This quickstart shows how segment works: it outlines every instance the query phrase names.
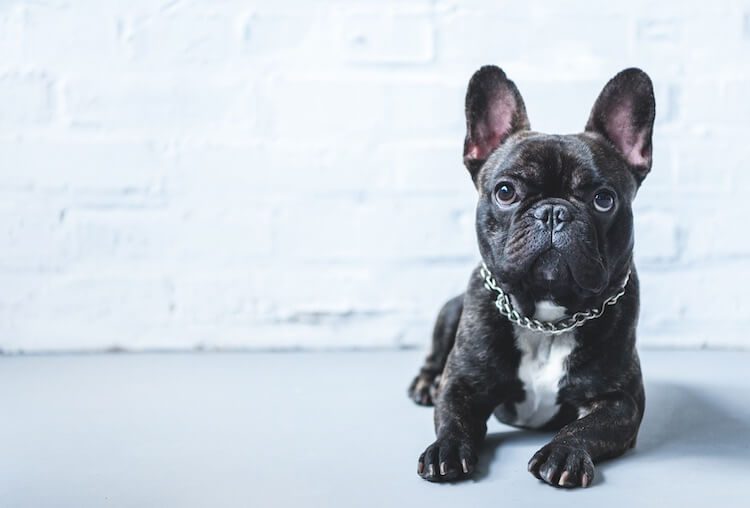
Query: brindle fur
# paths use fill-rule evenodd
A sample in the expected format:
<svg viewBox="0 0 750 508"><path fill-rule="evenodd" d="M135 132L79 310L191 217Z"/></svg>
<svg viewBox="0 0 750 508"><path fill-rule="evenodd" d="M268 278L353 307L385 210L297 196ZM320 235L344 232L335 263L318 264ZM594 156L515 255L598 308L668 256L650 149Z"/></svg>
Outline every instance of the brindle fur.
<svg viewBox="0 0 750 508"><path fill-rule="evenodd" d="M650 144L654 107L650 81L643 71L628 69L611 80L598 99L584 134L559 136L530 132L523 102L514 84L497 67L486 67L475 73L467 93L467 137L464 159L478 190L477 225L480 253L504 288L514 296L522 313L532 315L542 292L570 310L589 309L617 290L629 269L631 274L624 296L601 316L576 330L577 346L568 357L567 375L558 388L559 413L542 428L559 430L551 442L534 454L527 467L534 476L552 485L564 487L588 486L594 480L594 462L620 455L634 446L644 411L645 399L638 356L635 347L639 300L638 278L632 258L633 234L631 203L650 166ZM494 295L485 288L477 266L470 278L466 292L450 300L441 310L433 334L432 349L408 392L417 404L435 405L436 440L419 458L418 473L429 481L450 481L469 477L477 465L477 454L487 430L486 421L499 405L509 416L526 395L517 374L521 354L515 342L513 326L494 306ZM541 289L527 278L533 267L528 259L536 237L522 221L543 200L565 203L576 214L569 235L582 246L573 247L566 261L576 276L560 285ZM534 184L536 198L523 201L513 216L499 212L491 196L499 178L514 174ZM584 190L604 185L616 189L620 207L612 217L602 218L587 212L585 200L579 200ZM646 136L637 155L627 154L622 145L633 138L618 138L617 121L608 122L625 105L631 129ZM512 108L490 144L476 140L490 124L478 126L493 103ZM581 280L589 287L582 289L572 282Z"/></svg>

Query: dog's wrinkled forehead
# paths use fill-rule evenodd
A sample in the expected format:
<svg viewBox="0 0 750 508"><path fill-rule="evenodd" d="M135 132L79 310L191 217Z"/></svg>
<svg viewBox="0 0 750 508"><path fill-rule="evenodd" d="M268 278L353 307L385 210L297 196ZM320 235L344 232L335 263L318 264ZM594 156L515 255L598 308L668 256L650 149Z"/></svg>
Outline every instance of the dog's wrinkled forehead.
<svg viewBox="0 0 750 508"><path fill-rule="evenodd" d="M523 179L527 183L553 193L599 186L609 183L628 187L625 181L631 178L625 166L611 162L611 158L604 157L606 151L611 150L606 144L600 145L595 138L582 135L550 135L525 130L515 135L491 154L481 170L480 178L481 186L485 191L491 191L503 176L511 176Z"/></svg>

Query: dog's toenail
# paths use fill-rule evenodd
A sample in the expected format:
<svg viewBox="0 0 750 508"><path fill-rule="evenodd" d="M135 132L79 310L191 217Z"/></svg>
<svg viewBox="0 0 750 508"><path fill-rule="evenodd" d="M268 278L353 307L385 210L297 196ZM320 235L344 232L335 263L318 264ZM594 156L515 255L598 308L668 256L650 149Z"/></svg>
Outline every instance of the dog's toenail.
<svg viewBox="0 0 750 508"><path fill-rule="evenodd" d="M569 477L569 473L566 469L561 475L558 484L559 486L563 486L566 484Z"/></svg>

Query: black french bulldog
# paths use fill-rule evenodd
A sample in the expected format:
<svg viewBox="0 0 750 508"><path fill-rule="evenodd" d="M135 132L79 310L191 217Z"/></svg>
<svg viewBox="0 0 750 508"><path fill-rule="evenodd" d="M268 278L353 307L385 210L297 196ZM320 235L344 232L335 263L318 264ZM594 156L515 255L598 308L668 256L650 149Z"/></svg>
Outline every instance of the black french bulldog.
<svg viewBox="0 0 750 508"><path fill-rule="evenodd" d="M408 393L420 405L435 405L436 440L418 459L418 474L428 481L453 481L469 477L477 466L477 452L485 436L487 419L493 414L502 422L522 428L561 430L531 458L527 469L540 480L557 487L588 487L594 479L594 462L620 455L634 446L644 410L645 397L635 339L639 307L638 279L633 261L633 220L631 204L652 163L652 138L655 104L651 80L641 69L625 69L608 82L595 102L583 134L551 135L531 131L522 96L499 67L487 66L477 71L469 82L465 108L467 128L463 160L479 193L475 227L483 263L473 271L466 292L444 304L435 326L431 351Z"/></svg>

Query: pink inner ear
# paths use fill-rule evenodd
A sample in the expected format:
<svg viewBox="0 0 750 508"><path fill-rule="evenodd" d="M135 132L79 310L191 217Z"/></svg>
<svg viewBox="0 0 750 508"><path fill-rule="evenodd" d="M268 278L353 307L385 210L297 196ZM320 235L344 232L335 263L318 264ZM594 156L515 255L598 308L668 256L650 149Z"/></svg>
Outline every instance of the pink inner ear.
<svg viewBox="0 0 750 508"><path fill-rule="evenodd" d="M632 110L630 102L624 102L616 108L608 119L606 128L608 136L630 164L638 166L649 166L650 153L646 153L646 140L647 132L644 130L638 130L631 124Z"/></svg>
<svg viewBox="0 0 750 508"><path fill-rule="evenodd" d="M513 113L516 108L515 100L511 97L502 97L493 101L484 119L477 123L473 137L473 143L470 144L466 153L466 157L470 159L483 160L487 158L507 137L511 131L512 125Z"/></svg>

